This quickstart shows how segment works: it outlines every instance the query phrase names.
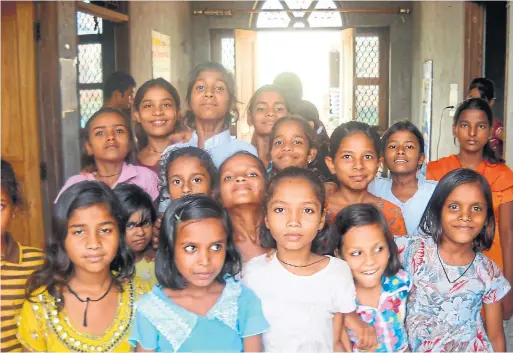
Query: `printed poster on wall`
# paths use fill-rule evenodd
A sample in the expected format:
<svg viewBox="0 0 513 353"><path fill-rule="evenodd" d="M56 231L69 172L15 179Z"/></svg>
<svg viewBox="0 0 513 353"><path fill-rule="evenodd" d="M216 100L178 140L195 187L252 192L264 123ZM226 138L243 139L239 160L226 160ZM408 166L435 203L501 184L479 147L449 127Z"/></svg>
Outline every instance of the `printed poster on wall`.
<svg viewBox="0 0 513 353"><path fill-rule="evenodd" d="M432 107L433 79L433 60L423 62L422 101L422 131L425 143L425 157L426 163L431 160L430 157L431 139Z"/></svg>
<svg viewBox="0 0 513 353"><path fill-rule="evenodd" d="M153 78L157 78L161 77L165 79L170 82L171 80L171 55L170 36L165 35L156 31L152 31L152 56Z"/></svg>

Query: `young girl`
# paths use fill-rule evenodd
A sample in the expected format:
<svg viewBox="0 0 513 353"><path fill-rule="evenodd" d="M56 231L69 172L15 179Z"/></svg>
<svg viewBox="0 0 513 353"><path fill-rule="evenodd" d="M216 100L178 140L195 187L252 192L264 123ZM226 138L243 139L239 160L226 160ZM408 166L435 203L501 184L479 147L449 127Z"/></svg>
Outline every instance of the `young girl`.
<svg viewBox="0 0 513 353"><path fill-rule="evenodd" d="M0 351L5 352L22 352L22 347L16 336L16 318L20 311L25 298L25 286L28 276L36 269L42 265L44 259L42 251L36 248L24 246L17 242L9 232L11 222L15 216L22 204L20 188L13 169L9 163L2 159L1 164L1 262L0 270L1 278L2 308L0 312L2 337L0 345Z"/></svg>
<svg viewBox="0 0 513 353"><path fill-rule="evenodd" d="M147 81L138 89L134 99L134 110L137 123L135 128L138 140L138 148L137 159L141 165L154 170L158 173L159 161L164 150L173 143L179 142L184 140L186 136L180 137L185 130L181 129L180 114L180 98L176 88L163 78L158 78Z"/></svg>
<svg viewBox="0 0 513 353"><path fill-rule="evenodd" d="M513 281L513 256L509 255L513 253L513 171L505 165L503 161L497 158L489 142L493 117L492 112L487 102L478 98L465 100L458 108L454 116L453 134L458 141L460 148L460 153L427 164L427 179L434 180L439 180L447 173L458 168L468 168L474 170L483 176L489 183L492 193L496 227L494 241L489 252L484 253L503 269L506 278L511 282ZM509 319L513 313L513 293L509 293L506 297L503 304L503 314L505 319Z"/></svg>
<svg viewBox="0 0 513 353"><path fill-rule="evenodd" d="M157 216L150 196L135 184L119 184L114 191L128 219L126 226L126 242L135 257L135 265L136 275L147 282L151 287L157 284L155 273L154 258L155 252L152 246L152 227L156 220Z"/></svg>
<svg viewBox="0 0 513 353"><path fill-rule="evenodd" d="M315 132L305 119L299 116L289 116L279 120L275 123L271 132L271 154L272 166L270 174L272 175L288 167L295 166L301 168L308 168L310 163L314 160L317 153Z"/></svg>
<svg viewBox="0 0 513 353"><path fill-rule="evenodd" d="M338 253L348 264L352 272L355 282L357 302L357 313L360 319L376 329L378 337L378 345L374 352L404 352L408 347L408 343L404 321L406 313L406 301L412 285L411 279L407 272L401 269L397 247L382 214L373 204L361 204L350 205L338 213L330 229L330 237L338 242L336 248ZM356 349L356 338L353 332L349 331L353 350ZM355 324L350 317L346 320L346 325L349 329Z"/></svg>
<svg viewBox="0 0 513 353"><path fill-rule="evenodd" d="M179 200L164 213L159 246L156 259L156 273L159 285L138 301L134 327L130 340L136 347L136 351L181 352L201 351L250 352L262 351L261 334L267 330L268 325L262 313L260 301L251 290L232 278L240 271L241 260L233 242L231 224L226 211L217 202L205 195L188 195Z"/></svg>
<svg viewBox="0 0 513 353"><path fill-rule="evenodd" d="M278 86L270 84L260 87L252 96L248 104L247 112L248 124L254 127L254 131L252 139L252 144L257 149L258 155L265 166L269 166L270 160L269 152L270 150L270 137L271 131L276 121L288 115L290 110L284 96L282 89Z"/></svg>
<svg viewBox="0 0 513 353"><path fill-rule="evenodd" d="M485 100L489 105L492 110L496 101L495 94L495 87L494 82L486 78L478 77L480 78L474 78L469 86L467 98L480 98ZM503 154L504 137L505 137L504 125L502 121L496 117L493 117L493 123L492 121L490 143L492 150L494 150L497 158L501 158Z"/></svg>
<svg viewBox="0 0 513 353"><path fill-rule="evenodd" d="M214 164L218 167L224 160L235 152L243 150L258 156L256 148L244 141L232 139L230 129L232 122L238 118L237 100L235 94L235 82L233 76L220 64L213 62L209 62L197 66L191 73L188 85L186 98L189 108L185 115L186 125L194 130L188 142L171 145L166 151L176 148L188 146L198 147L207 151L211 154Z"/></svg>
<svg viewBox="0 0 513 353"><path fill-rule="evenodd" d="M373 195L367 191L367 187L375 177L379 167L381 148L380 140L377 129L361 122L353 121L343 124L335 129L330 139L330 155L326 158L326 162L332 173L336 175L340 185L338 190L328 199L330 214L329 218L330 224L340 210L352 204L359 203L371 203L378 207L384 215L391 233L395 235L403 235L407 234L405 223L400 208L387 200Z"/></svg>
<svg viewBox="0 0 513 353"><path fill-rule="evenodd" d="M217 171L209 154L205 151L197 147L190 147L176 149L172 149L163 154L161 162L160 184L161 196L161 202L159 208L159 213L163 213L169 205L170 201L178 199L189 194L207 194L211 197L216 179Z"/></svg>
<svg viewBox="0 0 513 353"><path fill-rule="evenodd" d="M133 257L126 243L124 234L126 219L123 211L112 190L102 183L87 181L83 181L72 186L63 193L54 208L53 222L54 230L47 235L45 251L46 259L43 267L32 274L28 281L26 291L28 300L24 303L18 324L18 338L24 347L23 351L46 352L63 352L67 351L90 352L127 352L130 348L127 338L132 327L136 299L149 290L148 284L138 279L132 279L134 268Z"/></svg>
<svg viewBox="0 0 513 353"><path fill-rule="evenodd" d="M404 217L408 234L418 234L418 227L423 213L436 186L437 182L417 178L417 174L425 161L424 146L424 139L421 133L414 124L409 121L402 121L396 123L389 128L381 138L385 164L391 174L391 179L376 177L369 185L367 190L373 194L399 206Z"/></svg>
<svg viewBox="0 0 513 353"><path fill-rule="evenodd" d="M327 237L325 231L325 192L318 173L305 169L290 167L280 172L271 180L265 201L265 225L261 234L261 241L263 246L277 250L269 259L267 255L259 256L248 266L242 279L261 299L265 316L269 322L271 328L263 336L264 348L265 352L332 352L342 348L343 313L353 313L356 307L353 280L348 266L344 261L334 257L317 255L323 252Z"/></svg>
<svg viewBox="0 0 513 353"><path fill-rule="evenodd" d="M223 206L227 211L233 226L234 238L235 243L242 256L242 260L245 265L251 260L267 251L261 247L258 233L263 221L263 205L267 175L265 167L261 160L249 153L245 152L238 152L226 160L220 167L218 181L218 197Z"/></svg>
<svg viewBox="0 0 513 353"><path fill-rule="evenodd" d="M458 169L446 175L439 183L435 190L421 221L420 228L424 236L412 236L396 238L402 263L413 278L413 288L408 299L406 325L410 347L413 352L432 351L458 351L465 352L486 351L505 352L505 347L501 304L501 300L510 289L510 285L494 262L483 255L482 251L489 249L493 242L495 222L490 187L484 178L474 171L467 169ZM480 312L484 306L484 322Z"/></svg>
<svg viewBox="0 0 513 353"><path fill-rule="evenodd" d="M102 108L93 115L87 122L82 132L82 173L69 178L58 195L56 202L64 190L72 185L85 180L94 180L102 182L113 188L119 183L130 183L138 185L149 194L155 200L158 196L158 178L156 174L147 168L130 164L132 160L132 155L135 150L133 136L129 121L121 111L114 108Z"/></svg>

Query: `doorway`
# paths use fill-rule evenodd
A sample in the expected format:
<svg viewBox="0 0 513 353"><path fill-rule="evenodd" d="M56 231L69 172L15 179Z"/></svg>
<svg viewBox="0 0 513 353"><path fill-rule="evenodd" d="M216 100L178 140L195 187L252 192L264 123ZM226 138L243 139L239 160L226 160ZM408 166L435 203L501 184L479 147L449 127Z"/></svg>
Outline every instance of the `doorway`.
<svg viewBox="0 0 513 353"><path fill-rule="evenodd" d="M279 31L257 31L258 48L257 53L257 69L256 81L257 87L272 83L275 77L282 72L293 72L299 76L303 85L303 99L311 102L316 106L329 134L339 125L339 115L338 111L339 99L339 71L340 35L339 31L297 30L283 30Z"/></svg>

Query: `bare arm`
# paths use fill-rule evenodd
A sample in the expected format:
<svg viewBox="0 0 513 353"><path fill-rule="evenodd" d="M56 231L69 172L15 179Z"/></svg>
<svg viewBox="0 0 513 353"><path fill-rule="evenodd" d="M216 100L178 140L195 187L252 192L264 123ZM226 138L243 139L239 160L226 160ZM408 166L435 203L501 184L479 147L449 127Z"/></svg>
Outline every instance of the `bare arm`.
<svg viewBox="0 0 513 353"><path fill-rule="evenodd" d="M503 261L503 270L505 278L513 285L513 256L510 255L513 254L513 201L499 205L499 225L500 243L502 251ZM513 291L510 291L504 298L502 302L504 320L508 320L513 314Z"/></svg>
<svg viewBox="0 0 513 353"><path fill-rule="evenodd" d="M253 336L243 338L244 352L262 352L263 349L262 344L262 336L260 335L255 335Z"/></svg>
<svg viewBox="0 0 513 353"><path fill-rule="evenodd" d="M345 326L356 334L358 340L357 344L357 348L364 350L373 350L377 347L378 343L376 332L375 328L364 322L359 318L355 311L351 313L345 315Z"/></svg>
<svg viewBox="0 0 513 353"><path fill-rule="evenodd" d="M334 341L333 344L334 352L344 352L344 347L342 343L342 331L344 330L344 326L343 321L344 321L343 314L341 313L336 313L333 318L333 337Z"/></svg>
<svg viewBox="0 0 513 353"><path fill-rule="evenodd" d="M487 335L492 345L494 352L505 352L506 348L504 332L503 327L502 308L501 301L495 303L489 304L484 304L485 322L485 326Z"/></svg>

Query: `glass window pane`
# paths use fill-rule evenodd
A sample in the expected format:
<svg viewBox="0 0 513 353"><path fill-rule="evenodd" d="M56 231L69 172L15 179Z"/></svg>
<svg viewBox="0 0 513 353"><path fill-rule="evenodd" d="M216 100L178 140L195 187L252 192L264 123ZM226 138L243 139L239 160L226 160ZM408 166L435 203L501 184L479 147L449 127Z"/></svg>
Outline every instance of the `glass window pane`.
<svg viewBox="0 0 513 353"><path fill-rule="evenodd" d="M336 12L330 12L316 11L312 12L308 19L311 28L334 27L342 27L342 18L340 13ZM336 9L337 7L333 1L327 0L321 0L316 4L315 9Z"/></svg>
<svg viewBox="0 0 513 353"><path fill-rule="evenodd" d="M81 127L84 127L87 122L91 116L103 106L103 90L99 89L92 90L79 90L80 109L81 123Z"/></svg>
<svg viewBox="0 0 513 353"><path fill-rule="evenodd" d="M103 25L102 18L96 17L92 15L85 13L81 12L77 12L76 17L77 15L77 34L80 35L103 34Z"/></svg>
<svg viewBox="0 0 513 353"><path fill-rule="evenodd" d="M361 78L379 78L379 38L376 36L357 36L356 39L356 77Z"/></svg>
<svg viewBox="0 0 513 353"><path fill-rule="evenodd" d="M370 125L379 125L379 86L375 85L356 85L355 96L356 115L355 120L366 123Z"/></svg>
<svg viewBox="0 0 513 353"><path fill-rule="evenodd" d="M79 83L102 83L103 79L102 60L102 45L98 43L94 44L79 44L78 47L79 76Z"/></svg>
<svg viewBox="0 0 513 353"><path fill-rule="evenodd" d="M229 71L233 74L235 73L235 51L234 38L222 38L221 41L221 47L222 65Z"/></svg>

